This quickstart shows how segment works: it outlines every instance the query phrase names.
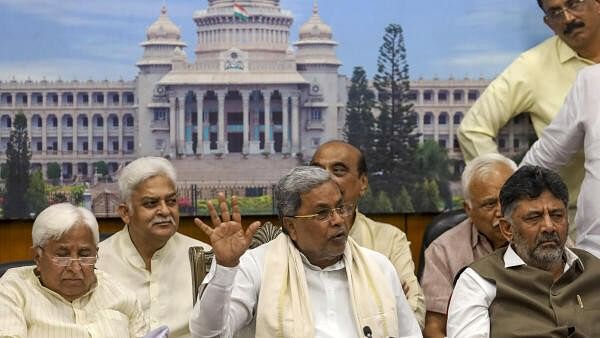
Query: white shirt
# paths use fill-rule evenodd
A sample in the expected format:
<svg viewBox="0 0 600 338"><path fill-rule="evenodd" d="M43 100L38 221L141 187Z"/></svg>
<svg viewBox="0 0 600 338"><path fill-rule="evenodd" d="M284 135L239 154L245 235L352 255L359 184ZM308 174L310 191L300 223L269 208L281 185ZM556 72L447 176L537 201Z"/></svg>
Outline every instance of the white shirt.
<svg viewBox="0 0 600 338"><path fill-rule="evenodd" d="M485 338L489 337L490 329L490 321L488 309L496 296L496 286L482 277L471 268L467 268L460 276L455 287L450 301L447 324L447 338L457 337L462 338ZM503 257L505 268L526 265L526 264L509 245ZM566 272L578 258L572 251L565 247L565 252L566 262L563 272Z"/></svg>
<svg viewBox="0 0 600 338"><path fill-rule="evenodd" d="M140 304L131 292L117 283L109 276L100 271L96 271L97 283L90 291L71 302L65 299L57 293L43 286L34 272L35 265L9 269L0 280L0 337L35 337L112 338L143 337L148 329Z"/></svg>
<svg viewBox="0 0 600 338"><path fill-rule="evenodd" d="M593 65L580 71L563 106L552 122L544 131L541 137L530 149L520 165L529 164L542 166L553 170L557 170L569 164L574 155L583 148L585 157L584 169L585 173L577 203L577 212L575 218L577 228L576 247L584 249L600 258L600 209L597 204L600 197L600 96L597 91L600 86L600 65Z"/></svg>
<svg viewBox="0 0 600 338"><path fill-rule="evenodd" d="M195 306L190 319L190 327L193 337L212 337L216 336L229 337L250 323L254 319L260 290L263 267L267 245L248 251L241 257L238 267L229 268L218 265L213 261L213 266L204 281L206 288ZM352 307L350 301L349 288L343 260L323 269L309 263L305 257L302 255L315 327L315 337L357 337ZM399 331L400 337L423 337L413 312L408 304L393 266L385 256L365 248L367 256L379 266L385 276L385 282L390 284L396 299Z"/></svg>
<svg viewBox="0 0 600 338"><path fill-rule="evenodd" d="M188 248L192 246L202 246L209 250L209 245L176 232L167 242L164 247L154 253L151 262L151 273L146 269L144 261L134 246L130 238L127 226L125 228L99 243L99 248L97 268L108 272L129 289L134 290L149 321L152 330L164 324L170 328L170 338L185 337L190 337L188 322L189 314L192 310L193 300L191 270L188 255Z"/></svg>

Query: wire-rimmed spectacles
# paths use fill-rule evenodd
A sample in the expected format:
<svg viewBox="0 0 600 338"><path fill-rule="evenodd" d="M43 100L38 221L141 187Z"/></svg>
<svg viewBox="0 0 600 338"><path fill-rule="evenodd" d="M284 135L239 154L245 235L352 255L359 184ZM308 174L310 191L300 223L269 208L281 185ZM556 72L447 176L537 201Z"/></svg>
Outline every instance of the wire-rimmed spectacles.
<svg viewBox="0 0 600 338"><path fill-rule="evenodd" d="M557 22L561 22L565 17L564 15L566 11L572 14L581 14L585 9L585 0L567 0L564 6L557 8L550 9L545 12L545 17L548 21Z"/></svg>
<svg viewBox="0 0 600 338"><path fill-rule="evenodd" d="M48 254L51 260L55 265L63 267L70 266L73 261L77 261L80 265L85 266L92 266L96 264L97 260L97 256L85 256L77 258L55 256ZM45 250L42 247L39 248L43 251Z"/></svg>
<svg viewBox="0 0 600 338"><path fill-rule="evenodd" d="M355 208L354 204L344 204L338 207L329 209L324 209L317 211L313 214L306 215L302 215L286 216L287 217L299 219L315 219L322 222L326 222L330 220L333 216L334 212L340 216L344 218L352 214Z"/></svg>

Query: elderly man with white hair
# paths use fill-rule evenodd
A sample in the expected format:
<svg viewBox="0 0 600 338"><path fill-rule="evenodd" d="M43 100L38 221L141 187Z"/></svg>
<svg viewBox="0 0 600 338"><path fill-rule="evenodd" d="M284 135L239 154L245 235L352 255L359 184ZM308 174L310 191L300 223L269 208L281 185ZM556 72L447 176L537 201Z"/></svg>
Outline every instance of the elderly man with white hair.
<svg viewBox="0 0 600 338"><path fill-rule="evenodd" d="M163 324L168 325L170 332L169 337L189 337L188 316L192 309L192 285L188 255L188 248L194 246L211 247L206 244L177 232L179 220L175 169L167 159L156 157L142 157L128 164L121 172L118 183L122 202L118 207L118 211L125 225L123 229L100 243L98 268L109 273L125 286L135 291L148 318L152 330Z"/></svg>
<svg viewBox="0 0 600 338"><path fill-rule="evenodd" d="M498 226L501 215L499 200L500 189L505 182L516 170L516 164L511 160L499 154L489 153L476 158L467 165L462 176L462 184L464 199L464 208L469 217L464 221L449 230L432 242L425 252L425 266L422 281L426 302L426 323L424 333L425 337L445 337L448 303L453 290L453 282L456 274L475 260L487 255L497 249L506 245L507 241L502 235Z"/></svg>
<svg viewBox="0 0 600 338"><path fill-rule="evenodd" d="M32 235L33 245L31 251L36 265L9 269L0 280L0 337L70 337L74 338L103 337L143 337L149 330L139 303L134 294L103 272L94 269L97 257L97 246L99 237L97 220L89 210L66 203L51 205L40 213L33 224Z"/></svg>

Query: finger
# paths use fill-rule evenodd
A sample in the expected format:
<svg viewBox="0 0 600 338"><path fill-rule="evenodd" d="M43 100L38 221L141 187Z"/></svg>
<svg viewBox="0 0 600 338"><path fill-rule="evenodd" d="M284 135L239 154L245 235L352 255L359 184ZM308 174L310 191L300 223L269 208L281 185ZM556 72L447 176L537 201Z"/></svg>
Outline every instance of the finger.
<svg viewBox="0 0 600 338"><path fill-rule="evenodd" d="M194 218L194 224L199 227L202 231L210 237L210 236L214 230L211 227L204 223L198 218Z"/></svg>
<svg viewBox="0 0 600 338"><path fill-rule="evenodd" d="M258 221L256 221L251 224L248 227L245 232L245 237L248 242L251 242L252 238L257 231L261 225L262 224Z"/></svg>
<svg viewBox="0 0 600 338"><path fill-rule="evenodd" d="M231 220L227 203L224 193L220 192L218 195L220 211L221 211L221 218L223 222L226 222Z"/></svg>
<svg viewBox="0 0 600 338"><path fill-rule="evenodd" d="M232 198L232 217L235 222L242 223L241 220L241 213L238 202L238 197L234 195Z"/></svg>
<svg viewBox="0 0 600 338"><path fill-rule="evenodd" d="M216 227L220 225L221 221L217 213L216 209L212 203L212 201L208 200L207 203L207 207L209 211L209 216L210 214L211 221L214 227Z"/></svg>

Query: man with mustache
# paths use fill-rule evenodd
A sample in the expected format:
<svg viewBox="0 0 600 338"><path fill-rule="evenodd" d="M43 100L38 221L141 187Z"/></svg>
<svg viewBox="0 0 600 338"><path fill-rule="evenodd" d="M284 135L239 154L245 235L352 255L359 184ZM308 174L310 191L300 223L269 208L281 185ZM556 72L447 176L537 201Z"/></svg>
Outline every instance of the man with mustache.
<svg viewBox="0 0 600 338"><path fill-rule="evenodd" d="M510 177L501 189L500 198L503 217L500 221L500 229L505 238L510 242L509 246L473 263L459 277L449 305L448 338L459 337L600 337L600 325L598 313L600 306L600 296L597 291L597 283L600 278L600 260L584 250L566 248L565 244L569 225L567 216L568 192L565 184L557 174L545 168L534 166L523 166Z"/></svg>
<svg viewBox="0 0 600 338"><path fill-rule="evenodd" d="M283 225L283 233L271 241L252 250L248 250L253 235L259 225L258 221L250 225L246 230L242 229L240 211L236 199L232 198L232 212L229 211L223 195L219 195L222 220L218 217L215 208L208 204L213 228L196 219L196 223L210 238L216 256L211 269L204 281L205 288L194 308L189 322L193 337L231 337L242 329L256 338L285 337L307 338L320 337L422 337L419 326L402 290L396 271L388 259L380 253L361 247L348 235L348 223L344 220L352 214L354 206L344 202L340 189L327 171L312 165L293 169L278 182L274 194L280 219Z"/></svg>
<svg viewBox="0 0 600 338"><path fill-rule="evenodd" d="M409 304L413 310L420 326L424 327L425 313L425 301L422 290L414 273L415 269L410 249L410 245L404 232L392 225L375 221L360 213L356 207L346 219L350 230L349 235L361 246L381 253L387 257L395 267ZM318 166L330 172L332 178L339 186L345 202L357 206L360 198L366 193L368 186L368 177L366 160L361 150L348 143L338 140L334 140L322 144L315 153L311 161L311 165Z"/></svg>
<svg viewBox="0 0 600 338"><path fill-rule="evenodd" d="M425 295L427 309L424 336L430 338L442 338L446 336L446 327L448 304L452 292L455 275L475 260L481 258L506 245L507 241L502 235L498 226L501 215L500 210L499 195L501 187L515 171L517 167L513 161L499 154L489 153L480 156L467 164L462 175L462 184L464 199L464 207L468 218L443 234L431 243L425 251L425 262L422 280L422 284Z"/></svg>
<svg viewBox="0 0 600 338"><path fill-rule="evenodd" d="M188 317L193 305L188 248L192 246L202 246L209 249L208 245L197 240L178 233L179 217L175 169L167 159L156 157L142 157L130 163L122 170L118 181L121 200L118 211L125 225L123 229L100 243L97 267L113 276L124 285L135 292L149 320L152 330L164 324L168 326L170 331L169 337L189 337Z"/></svg>
<svg viewBox="0 0 600 338"><path fill-rule="evenodd" d="M457 133L464 159L469 161L481 154L498 151L496 141L499 131L512 118L524 112L528 112L536 134L540 136L545 127L554 119L575 79L577 72L587 66L600 62L600 0L537 0L538 5L544 12L544 22L556 35L523 53L490 84L482 95L469 110L461 123ZM583 165L583 156L580 152L570 164L560 172L570 191L571 208L575 208L577 197L584 174ZM572 224L571 237L574 237L575 224Z"/></svg>

